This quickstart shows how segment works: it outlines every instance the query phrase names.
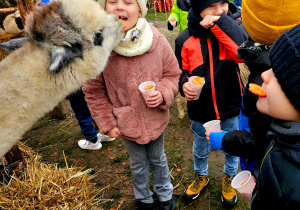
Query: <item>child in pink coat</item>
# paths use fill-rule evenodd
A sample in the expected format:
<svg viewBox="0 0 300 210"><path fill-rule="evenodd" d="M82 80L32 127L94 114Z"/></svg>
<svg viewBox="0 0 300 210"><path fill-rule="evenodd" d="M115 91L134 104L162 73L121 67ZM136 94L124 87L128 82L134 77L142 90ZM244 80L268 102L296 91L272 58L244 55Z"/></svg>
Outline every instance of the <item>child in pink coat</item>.
<svg viewBox="0 0 300 210"><path fill-rule="evenodd" d="M123 29L126 33L124 38L114 50L111 54L106 67L101 75L85 84L83 89L87 103L93 118L97 124L102 134L106 134L112 138L119 137L123 138L125 146L130 157L130 164L133 181L133 188L139 209L156 209L152 197L153 193L149 188L149 163L154 182L154 191L157 195L162 209L175 209L175 203L172 198L173 187L170 181L169 169L164 151L164 132L169 120L169 109L178 91L178 82L181 71L173 51L165 37L145 20L146 11L146 0L108 0L106 1L100 1L108 13L113 13L119 16L125 23ZM156 84L155 88L157 90L145 101L137 86L144 81L152 81Z"/></svg>

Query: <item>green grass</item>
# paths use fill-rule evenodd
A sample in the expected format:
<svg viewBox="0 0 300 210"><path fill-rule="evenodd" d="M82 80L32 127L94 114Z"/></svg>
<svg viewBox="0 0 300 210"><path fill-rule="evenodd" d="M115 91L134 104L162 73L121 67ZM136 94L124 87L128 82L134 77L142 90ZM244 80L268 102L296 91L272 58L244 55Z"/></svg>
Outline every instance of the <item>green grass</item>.
<svg viewBox="0 0 300 210"><path fill-rule="evenodd" d="M116 156L112 161L112 163L118 163L126 161L129 157L127 153L120 153L116 155Z"/></svg>
<svg viewBox="0 0 300 210"><path fill-rule="evenodd" d="M150 8L147 13L146 18L148 19L155 20L155 12L154 8ZM157 20L166 20L166 14L163 12L158 12L156 13L157 17ZM167 12L167 16L169 17L170 13L171 12Z"/></svg>
<svg viewBox="0 0 300 210"><path fill-rule="evenodd" d="M168 155L170 155L171 158L167 161L171 163L177 164L181 162L183 158L182 151L182 149L176 146L170 145L172 146L168 146L165 150Z"/></svg>

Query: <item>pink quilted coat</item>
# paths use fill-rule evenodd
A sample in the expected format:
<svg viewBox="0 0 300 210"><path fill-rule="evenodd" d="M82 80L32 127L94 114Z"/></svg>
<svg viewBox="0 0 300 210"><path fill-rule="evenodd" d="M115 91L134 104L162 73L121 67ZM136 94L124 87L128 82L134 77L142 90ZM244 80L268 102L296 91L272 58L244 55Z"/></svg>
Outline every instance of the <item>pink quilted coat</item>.
<svg viewBox="0 0 300 210"><path fill-rule="evenodd" d="M132 57L125 57L117 54L113 51L105 68L102 74L95 79L88 82L83 86L86 101L93 117L99 128L101 133L105 133L117 126L124 138L135 141L140 144L146 144L160 136L168 124L169 118L169 109L173 102L178 90L178 82L181 72L177 60L171 47L165 37L159 33L157 29L151 26L153 33L153 43L150 49L145 53L141 55ZM164 103L155 108L149 108L146 104L144 99L138 88L139 83L150 80L156 82L156 89L160 91L164 99Z"/></svg>

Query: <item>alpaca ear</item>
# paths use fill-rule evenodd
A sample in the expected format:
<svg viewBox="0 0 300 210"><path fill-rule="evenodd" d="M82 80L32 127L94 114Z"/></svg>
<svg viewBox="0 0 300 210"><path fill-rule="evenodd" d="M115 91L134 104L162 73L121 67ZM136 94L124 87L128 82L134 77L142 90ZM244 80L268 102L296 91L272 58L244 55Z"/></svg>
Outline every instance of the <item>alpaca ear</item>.
<svg viewBox="0 0 300 210"><path fill-rule="evenodd" d="M49 72L54 73L58 73L65 67L69 64L76 58L82 58L82 45L80 44L73 44L72 47L64 46L57 46L53 49L51 50L50 55L50 65L48 69Z"/></svg>
<svg viewBox="0 0 300 210"><path fill-rule="evenodd" d="M6 42L2 43L0 46L3 50L10 52L22 47L24 44L28 39L28 37L22 37L20 38L16 38Z"/></svg>

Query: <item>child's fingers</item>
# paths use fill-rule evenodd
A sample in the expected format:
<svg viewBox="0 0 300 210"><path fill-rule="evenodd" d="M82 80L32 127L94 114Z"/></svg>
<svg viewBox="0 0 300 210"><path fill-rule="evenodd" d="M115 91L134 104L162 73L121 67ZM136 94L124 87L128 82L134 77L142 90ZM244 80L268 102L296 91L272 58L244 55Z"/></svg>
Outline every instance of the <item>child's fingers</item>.
<svg viewBox="0 0 300 210"><path fill-rule="evenodd" d="M189 101L193 100L196 96L196 94L194 95L189 95L185 94L185 97L187 101Z"/></svg>
<svg viewBox="0 0 300 210"><path fill-rule="evenodd" d="M154 107L158 106L161 102L161 101L157 99L158 100L151 100L150 102L148 98L146 102L149 108L150 107Z"/></svg>
<svg viewBox="0 0 300 210"><path fill-rule="evenodd" d="M220 17L221 16L214 16L208 15L204 17L204 18L200 23L200 25L207 29L211 28L215 23L216 22L217 22Z"/></svg>
<svg viewBox="0 0 300 210"><path fill-rule="evenodd" d="M188 82L186 82L183 86L183 91L185 95L185 98L189 101L193 100L196 96L197 95L196 91L192 88Z"/></svg>
<svg viewBox="0 0 300 210"><path fill-rule="evenodd" d="M206 131L205 134L208 138L210 134L210 132L208 131Z"/></svg>
<svg viewBox="0 0 300 210"><path fill-rule="evenodd" d="M189 90L185 90L183 91L186 97L187 98L191 98L191 99L195 98L197 94L195 90L193 89Z"/></svg>
<svg viewBox="0 0 300 210"><path fill-rule="evenodd" d="M184 83L183 87L183 91L193 91L194 90L191 86L189 82L185 82L187 83Z"/></svg>
<svg viewBox="0 0 300 210"><path fill-rule="evenodd" d="M210 144L210 139L209 138L210 132L207 131L205 132L206 138L207 139L209 144Z"/></svg>
<svg viewBox="0 0 300 210"><path fill-rule="evenodd" d="M118 130L116 134L120 137L122 137L122 135L120 131Z"/></svg>
<svg viewBox="0 0 300 210"><path fill-rule="evenodd" d="M157 90L155 90L154 93L150 94L150 97L155 97L159 95L161 93Z"/></svg>
<svg viewBox="0 0 300 210"><path fill-rule="evenodd" d="M158 91L154 92L156 93L150 95L150 96L146 101L146 105L147 103L148 107L156 107L162 103L163 102L163 98L161 93Z"/></svg>

